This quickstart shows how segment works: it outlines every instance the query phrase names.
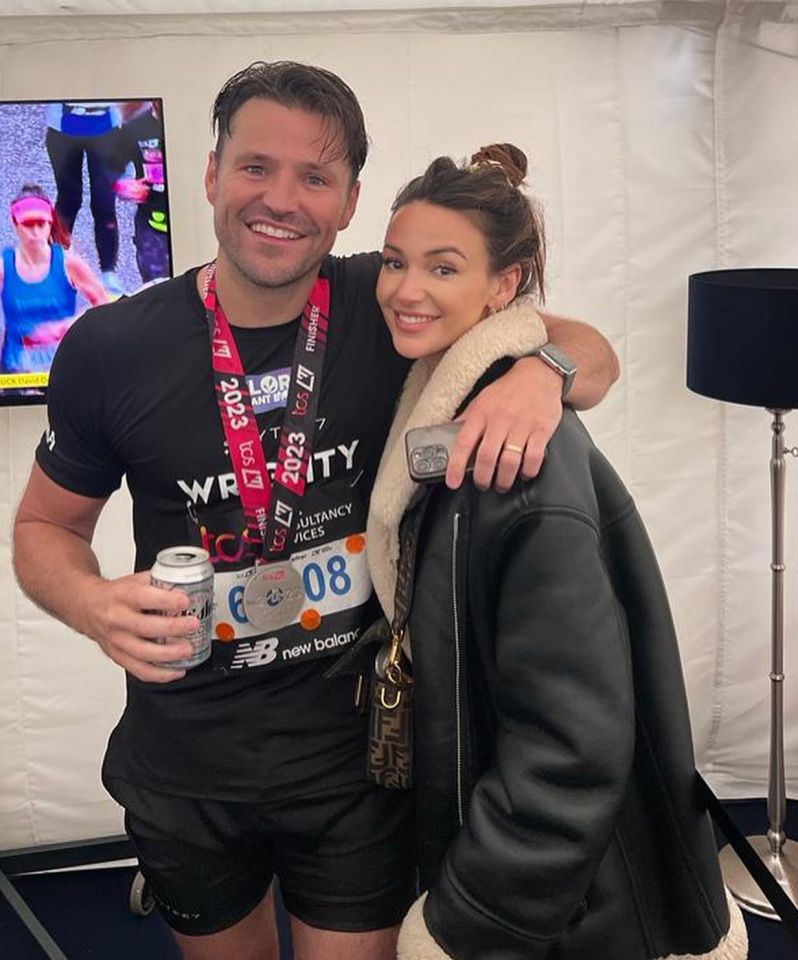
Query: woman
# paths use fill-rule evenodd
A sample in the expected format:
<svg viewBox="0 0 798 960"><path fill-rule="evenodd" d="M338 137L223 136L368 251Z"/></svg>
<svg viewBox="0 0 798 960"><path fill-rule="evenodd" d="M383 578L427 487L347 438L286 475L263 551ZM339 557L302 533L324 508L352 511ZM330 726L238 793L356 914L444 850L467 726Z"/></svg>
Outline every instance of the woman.
<svg viewBox="0 0 798 960"><path fill-rule="evenodd" d="M630 496L572 411L566 410L538 479L517 482L507 495L431 484L423 497L408 477L403 437L408 429L443 422L457 415L475 389L499 374L508 357L534 351L546 334L527 292L542 294L544 246L540 221L519 188L527 170L525 154L509 144L481 150L465 168L441 157L400 192L392 208L377 294L398 352L418 360L408 377L372 496L368 535L373 580L389 623L408 602L408 558L416 563L409 625L414 677L414 761L422 898L411 908L400 933L400 960L647 960L665 957L740 960L747 955L746 927L722 885L710 823L696 798L691 736L677 644L656 560ZM502 456L520 458L524 449L510 442Z"/></svg>
<svg viewBox="0 0 798 960"><path fill-rule="evenodd" d="M43 190L37 184L25 184L10 206L11 220L18 239L17 245L3 250L0 265L0 300L2 304L4 331L0 356L0 371L7 373L48 372L57 347L75 317L78 292L93 306L107 301L105 290L86 262L68 249L71 239Z"/></svg>

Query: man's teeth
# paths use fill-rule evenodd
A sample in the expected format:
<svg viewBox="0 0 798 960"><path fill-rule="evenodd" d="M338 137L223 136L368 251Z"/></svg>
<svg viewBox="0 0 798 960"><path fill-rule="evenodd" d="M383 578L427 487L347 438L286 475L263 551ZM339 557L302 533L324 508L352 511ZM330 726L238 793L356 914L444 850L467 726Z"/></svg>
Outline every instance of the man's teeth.
<svg viewBox="0 0 798 960"><path fill-rule="evenodd" d="M302 234L282 228L279 228L264 224L259 223L255 223L250 226L253 232L264 234L270 237L281 239L299 239Z"/></svg>
<svg viewBox="0 0 798 960"><path fill-rule="evenodd" d="M399 321L406 324L422 324L427 323L435 319L435 317L428 315L409 315L408 314L397 314Z"/></svg>

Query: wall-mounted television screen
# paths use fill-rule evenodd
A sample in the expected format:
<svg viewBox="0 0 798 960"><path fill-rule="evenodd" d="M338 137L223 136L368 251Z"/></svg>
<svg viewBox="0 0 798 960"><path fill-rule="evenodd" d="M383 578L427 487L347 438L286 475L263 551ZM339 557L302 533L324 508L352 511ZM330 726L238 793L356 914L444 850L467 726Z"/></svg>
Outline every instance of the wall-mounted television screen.
<svg viewBox="0 0 798 960"><path fill-rule="evenodd" d="M86 308L110 301L172 276L172 265L162 103L157 99L134 99L55 101L0 101L0 404L44 403L50 367L56 349L70 325Z"/></svg>

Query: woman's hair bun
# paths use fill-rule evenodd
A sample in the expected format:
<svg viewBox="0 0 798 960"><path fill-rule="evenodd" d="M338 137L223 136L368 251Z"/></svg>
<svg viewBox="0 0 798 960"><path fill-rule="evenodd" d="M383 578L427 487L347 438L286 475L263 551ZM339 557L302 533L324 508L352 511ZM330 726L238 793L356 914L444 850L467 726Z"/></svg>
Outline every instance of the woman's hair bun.
<svg viewBox="0 0 798 960"><path fill-rule="evenodd" d="M509 143L501 143L481 147L471 158L471 169L475 168L495 166L501 169L513 187L517 187L524 182L527 172L528 166L526 154L519 148Z"/></svg>

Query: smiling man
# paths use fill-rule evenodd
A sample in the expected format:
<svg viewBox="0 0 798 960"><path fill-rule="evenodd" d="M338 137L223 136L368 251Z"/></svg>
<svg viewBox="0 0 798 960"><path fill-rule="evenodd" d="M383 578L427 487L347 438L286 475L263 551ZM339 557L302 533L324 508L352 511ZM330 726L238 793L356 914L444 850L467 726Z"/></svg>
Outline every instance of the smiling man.
<svg viewBox="0 0 798 960"><path fill-rule="evenodd" d="M219 245L216 268L218 285L240 286L256 304L262 297L261 290L283 290L303 304L323 261L334 244L338 231L347 227L355 211L360 187L345 156L337 155L335 143L324 143L329 135L328 122L320 115L265 99L251 99L238 108L228 138L220 136L216 150L211 154L206 175L206 191L214 210L214 226ZM258 309L253 325L263 325L263 313ZM265 139L263 131L274 131L271 137Z"/></svg>
<svg viewBox="0 0 798 960"><path fill-rule="evenodd" d="M397 927L414 894L410 796L370 785L364 780L366 720L356 711L348 678L324 679L332 658L358 637L376 614L365 556L365 509L408 361L396 355L374 297L381 255L330 256L332 245L354 215L368 142L358 101L342 79L320 68L286 62L253 64L227 81L214 104L215 144L204 179L218 241L217 260L128 299L91 311L71 329L56 358L50 382L49 425L19 509L15 530L15 565L22 587L43 607L94 641L127 672L127 707L109 742L103 772L105 786L126 809L126 823L157 902L187 960L277 960L271 882L277 876L291 920L295 960L394 960ZM478 448L473 482L507 489L519 471L534 475L560 416L564 380L543 358L526 357L468 408L446 482L458 486L472 450ZM148 573L160 549L185 543L205 548L214 567L213 651L210 659L188 671L168 666L191 652L186 636L199 626L185 593L152 587ZM550 333L580 367L570 400L582 407L597 402L618 373L613 351L591 327L548 318ZM124 476L133 497L136 574L105 580L90 546L96 520Z"/></svg>

